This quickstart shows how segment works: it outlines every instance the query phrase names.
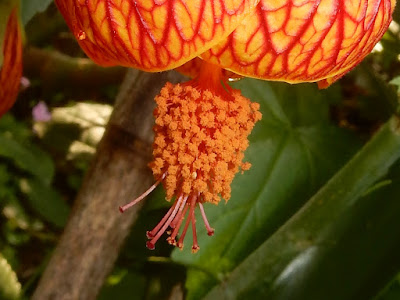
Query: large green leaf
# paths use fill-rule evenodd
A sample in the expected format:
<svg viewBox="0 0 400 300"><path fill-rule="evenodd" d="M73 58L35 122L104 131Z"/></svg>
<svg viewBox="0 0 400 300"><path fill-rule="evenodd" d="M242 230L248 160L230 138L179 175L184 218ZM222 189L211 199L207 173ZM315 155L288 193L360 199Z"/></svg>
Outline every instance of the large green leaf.
<svg viewBox="0 0 400 300"><path fill-rule="evenodd" d="M314 85L306 85L290 86L286 84L270 83L248 79L241 82L239 86L251 100L260 102L263 119L256 126L250 138L250 146L245 156L253 165L250 171L236 177L232 185L232 198L227 204L221 203L217 206L207 205L206 210L210 221L215 229L215 234L212 238L208 237L204 229L199 225L199 241L201 249L196 255L190 254L190 247L182 252L176 250L171 257L176 261L190 266L186 286L188 290L188 299L199 299L228 272L244 259L286 221L351 155L358 144L353 136L342 130L329 124L329 102L340 96L340 91L334 88L324 92L319 92ZM191 243L189 239L185 243Z"/></svg>
<svg viewBox="0 0 400 300"><path fill-rule="evenodd" d="M372 184L385 175L388 169L400 156L399 118L393 117L331 180L310 199L305 206L235 269L226 280L207 295L207 299L214 299L217 295L229 299L347 299L366 299L365 295L371 296L366 290L376 291L372 284L378 285L372 279L376 273L375 279L382 277L381 267L392 263L391 259L400 249L400 222L398 216L400 205L398 201L399 185L399 173L397 168L394 177L371 188ZM364 228L369 224L373 227L368 230Z"/></svg>
<svg viewBox="0 0 400 300"><path fill-rule="evenodd" d="M52 1L53 0L21 0L22 3L21 8L21 14L22 20L24 25L26 25L33 16L37 13L45 11Z"/></svg>
<svg viewBox="0 0 400 300"><path fill-rule="evenodd" d="M394 178L390 176L391 180L381 182L380 187L367 196L360 198L360 202L355 205L349 205L348 209L336 221L332 223L327 233L296 257L279 275L273 284L270 291L266 288L269 299L344 299L370 299L391 276L393 271L393 267L400 265L400 259L397 255L400 250L400 220L398 216L400 212L400 203L398 196L400 192L400 177ZM322 229L325 224L321 224ZM290 275L287 270L291 270Z"/></svg>

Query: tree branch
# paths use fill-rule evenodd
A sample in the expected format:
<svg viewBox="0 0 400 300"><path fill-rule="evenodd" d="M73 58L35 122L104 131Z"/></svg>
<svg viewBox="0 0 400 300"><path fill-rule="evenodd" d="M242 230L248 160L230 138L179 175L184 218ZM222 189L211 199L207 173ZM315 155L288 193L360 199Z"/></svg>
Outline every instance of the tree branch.
<svg viewBox="0 0 400 300"><path fill-rule="evenodd" d="M31 46L24 49L24 74L27 76L39 76L46 84L46 88L52 90L60 90L61 88L76 89L88 89L101 87L108 84L119 84L123 79L127 69L122 67L115 67L105 68L95 64L94 62L87 58L78 58L69 56L53 50L53 51L36 48Z"/></svg>
<svg viewBox="0 0 400 300"><path fill-rule="evenodd" d="M117 99L114 111L109 122L106 132L99 146L94 159L75 202L70 218L63 234L45 271L33 296L32 300L58 299L95 299L107 275L111 270L124 240L128 233L140 210L141 205L137 205L121 216L117 207L144 191L152 182L152 174L146 166L151 157L151 151L153 118L152 113L154 106L154 97L167 80L174 82L181 81L183 77L175 72L151 74L133 70L128 72Z"/></svg>

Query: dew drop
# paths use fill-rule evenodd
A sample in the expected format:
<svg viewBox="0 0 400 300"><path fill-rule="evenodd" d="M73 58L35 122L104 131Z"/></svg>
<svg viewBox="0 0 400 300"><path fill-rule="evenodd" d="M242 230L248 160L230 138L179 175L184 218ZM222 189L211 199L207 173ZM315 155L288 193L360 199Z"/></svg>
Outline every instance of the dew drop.
<svg viewBox="0 0 400 300"><path fill-rule="evenodd" d="M81 41L86 39L86 33L84 31L80 30L77 36L77 38Z"/></svg>

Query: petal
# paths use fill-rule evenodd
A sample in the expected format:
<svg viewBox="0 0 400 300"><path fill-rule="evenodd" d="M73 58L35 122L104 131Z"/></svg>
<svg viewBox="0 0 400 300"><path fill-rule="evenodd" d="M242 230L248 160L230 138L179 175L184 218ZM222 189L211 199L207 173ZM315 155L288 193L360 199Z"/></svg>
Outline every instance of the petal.
<svg viewBox="0 0 400 300"><path fill-rule="evenodd" d="M264 79L285 81L293 83L308 81L320 81L320 87L327 87L357 65L373 48L383 35L390 23L396 0L262 0L252 15L244 20L242 24L224 41L202 55L202 58L242 75Z"/></svg>
<svg viewBox="0 0 400 300"><path fill-rule="evenodd" d="M21 32L16 7L9 16L6 28L3 46L3 63L0 72L0 116L1 116L12 107L17 97L19 89L21 77L22 77L22 34Z"/></svg>
<svg viewBox="0 0 400 300"><path fill-rule="evenodd" d="M229 35L256 6L259 0L56 0L57 5L86 54L98 63L105 66L116 65L122 65L150 71L158 71L175 68L210 48Z"/></svg>

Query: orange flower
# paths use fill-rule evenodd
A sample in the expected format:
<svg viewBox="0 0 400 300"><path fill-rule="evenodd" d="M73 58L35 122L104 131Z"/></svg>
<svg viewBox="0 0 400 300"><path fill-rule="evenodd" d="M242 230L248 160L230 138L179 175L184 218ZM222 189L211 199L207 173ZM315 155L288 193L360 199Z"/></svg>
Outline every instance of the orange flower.
<svg viewBox="0 0 400 300"><path fill-rule="evenodd" d="M59 8L84 51L95 61L103 66L122 65L153 72L171 69L179 66L198 56L205 60L241 75L271 80L281 80L291 82L322 81L322 86L329 85L355 66L369 53L385 32L391 21L396 0L201 0L55 0Z"/></svg>
<svg viewBox="0 0 400 300"><path fill-rule="evenodd" d="M22 77L22 37L17 12L17 8L14 8L8 18L4 34L4 38L2 46L3 60L2 64L0 63L1 68L0 71L0 117L12 107L17 97L19 89L21 77Z"/></svg>
<svg viewBox="0 0 400 300"><path fill-rule="evenodd" d="M168 201L174 199L173 205L158 225L147 233L149 240L147 247L154 250L155 244L168 227L173 228L168 239L170 243L182 248L184 237L191 223L193 234L193 252L198 250L195 224L194 209L198 206L210 236L214 232L208 223L202 203L207 202L218 203L221 197L228 201L230 197L230 185L237 171L249 169L250 164L243 162L244 152L248 145L247 137L254 125L261 117L258 104L253 104L237 91L230 88L226 82L229 77L246 76L270 80L279 80L293 83L308 81L318 82L320 87L327 87L355 66L369 53L385 32L390 23L396 0L174 0L55 0L60 10L84 51L96 62L105 66L122 65L152 72L176 68L195 79L180 85L167 84L155 99L158 105L154 113L156 120L153 151L154 159L150 164L156 183L139 198L119 209L123 211L140 201L160 183L164 184ZM188 215L178 242L176 238L186 215Z"/></svg>

